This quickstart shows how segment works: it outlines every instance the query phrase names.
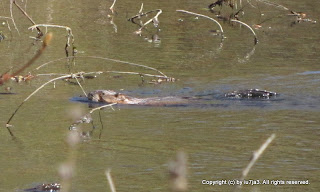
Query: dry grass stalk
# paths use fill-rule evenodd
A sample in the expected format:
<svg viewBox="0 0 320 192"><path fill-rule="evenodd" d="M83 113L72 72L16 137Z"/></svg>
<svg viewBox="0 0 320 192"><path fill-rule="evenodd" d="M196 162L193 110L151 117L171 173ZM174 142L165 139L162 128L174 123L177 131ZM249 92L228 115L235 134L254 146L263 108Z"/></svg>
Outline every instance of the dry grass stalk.
<svg viewBox="0 0 320 192"><path fill-rule="evenodd" d="M105 174L109 184L111 192L116 192L115 186L113 180L111 176L111 169L107 169L105 172Z"/></svg>
<svg viewBox="0 0 320 192"><path fill-rule="evenodd" d="M192 12L184 10L177 10L175 11L185 13L198 16L206 18L215 22L219 27L222 34L222 36L224 32L222 27L220 23L216 20L208 16Z"/></svg>

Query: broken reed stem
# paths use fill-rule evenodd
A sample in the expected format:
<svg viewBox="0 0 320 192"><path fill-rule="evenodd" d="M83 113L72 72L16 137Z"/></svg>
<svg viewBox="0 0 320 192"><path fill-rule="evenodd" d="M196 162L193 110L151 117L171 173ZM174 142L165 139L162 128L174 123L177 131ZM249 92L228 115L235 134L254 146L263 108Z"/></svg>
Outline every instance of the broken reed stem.
<svg viewBox="0 0 320 192"><path fill-rule="evenodd" d="M251 160L247 166L242 172L242 176L241 176L240 180L244 180L248 174L252 167L259 158L263 153L265 150L274 139L276 135L274 134L272 134L261 146L257 151L253 152L253 155Z"/></svg>
<svg viewBox="0 0 320 192"><path fill-rule="evenodd" d="M12 8L13 8L13 3L16 1L14 0L10 0L10 14L13 24L19 35L20 35L20 33L18 29L14 20Z"/></svg>
<svg viewBox="0 0 320 192"><path fill-rule="evenodd" d="M19 4L17 4L15 0L13 0L13 2L19 9L29 20L33 25L37 25L36 24L32 19L23 9ZM43 34L40 29L41 28L36 27L37 30L40 36L44 35Z"/></svg>
<svg viewBox="0 0 320 192"><path fill-rule="evenodd" d="M254 36L254 44L257 44L258 42L257 36L253 29L248 25L245 23L241 21L233 19L230 19L230 21L239 23L245 26L250 29L251 33L252 32Z"/></svg>
<svg viewBox="0 0 320 192"><path fill-rule="evenodd" d="M175 11L185 13L198 16L206 18L215 22L219 27L222 34L222 36L224 32L222 27L220 23L216 20L212 18L205 15L200 14L184 10L177 10Z"/></svg>
<svg viewBox="0 0 320 192"><path fill-rule="evenodd" d="M111 176L111 169L107 169L105 172L105 174L109 184L111 192L116 192L115 186Z"/></svg>
<svg viewBox="0 0 320 192"><path fill-rule="evenodd" d="M10 123L14 116L26 101L28 100L41 89L48 84L57 80L71 77L74 75L70 74L72 75L67 75L58 77L50 80L43 84L39 87L33 92L25 99L24 100L18 107L14 112L9 119L6 124L6 127L9 128L10 126L9 122ZM76 73L75 75L77 75Z"/></svg>
<svg viewBox="0 0 320 192"><path fill-rule="evenodd" d="M64 59L77 58L89 58L105 60L114 62L119 63L135 66L144 68L152 70L157 72L164 76L164 78L169 78L164 73L156 69L145 65L133 63L131 62L123 61L115 59L105 58L106 57L90 56L71 56L67 58L64 58L66 57L61 58L51 61L48 62L41 65L34 70L38 70L44 66L45 66L51 63L59 61Z"/></svg>

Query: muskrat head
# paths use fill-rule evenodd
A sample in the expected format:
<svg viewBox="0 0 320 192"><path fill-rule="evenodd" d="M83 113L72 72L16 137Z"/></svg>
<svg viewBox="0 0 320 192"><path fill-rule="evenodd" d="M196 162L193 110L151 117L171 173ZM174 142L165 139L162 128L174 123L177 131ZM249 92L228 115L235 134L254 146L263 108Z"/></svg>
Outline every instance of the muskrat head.
<svg viewBox="0 0 320 192"><path fill-rule="evenodd" d="M126 98L124 95L111 90L95 90L97 91L90 92L88 95L88 99L92 101L98 102L115 103L124 103L124 101Z"/></svg>
<svg viewBox="0 0 320 192"><path fill-rule="evenodd" d="M88 93L88 94L87 98L92 101L97 102L99 102L100 99L99 94L97 91L95 91Z"/></svg>

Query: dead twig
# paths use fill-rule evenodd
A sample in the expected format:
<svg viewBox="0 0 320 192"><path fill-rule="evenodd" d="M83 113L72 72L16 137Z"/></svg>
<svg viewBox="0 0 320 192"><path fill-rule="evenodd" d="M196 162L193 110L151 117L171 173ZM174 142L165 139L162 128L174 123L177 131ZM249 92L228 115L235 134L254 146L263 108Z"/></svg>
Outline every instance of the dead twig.
<svg viewBox="0 0 320 192"><path fill-rule="evenodd" d="M18 4L17 3L15 0L13 0L13 2L18 8L28 19L33 25L37 25L36 24L32 19L26 12L27 11L24 11L22 7ZM44 36L43 35L43 34L41 30L39 29L41 28L36 27L36 28L38 31L38 37Z"/></svg>

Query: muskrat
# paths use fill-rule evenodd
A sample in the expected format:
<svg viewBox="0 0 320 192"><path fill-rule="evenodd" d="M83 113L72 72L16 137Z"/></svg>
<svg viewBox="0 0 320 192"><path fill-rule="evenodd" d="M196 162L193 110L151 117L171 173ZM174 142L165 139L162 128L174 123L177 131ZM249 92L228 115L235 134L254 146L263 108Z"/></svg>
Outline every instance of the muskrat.
<svg viewBox="0 0 320 192"><path fill-rule="evenodd" d="M125 95L111 90L95 90L97 91L93 91L88 94L88 99L95 102L115 103L120 104L141 105L166 106L164 105L179 105L189 103L190 98L186 97L176 97L172 96L164 97L157 97L139 98L128 96Z"/></svg>
<svg viewBox="0 0 320 192"><path fill-rule="evenodd" d="M88 93L88 99L95 102L114 103L120 104L141 105L163 106L168 105L181 105L193 102L202 98L203 97L177 97L173 96L161 97L156 97L140 98L128 96L111 90L98 90ZM225 94L224 96L230 98L255 98L268 99L273 96L277 96L277 93L264 90L254 89L249 89L247 90L243 90L230 92Z"/></svg>

